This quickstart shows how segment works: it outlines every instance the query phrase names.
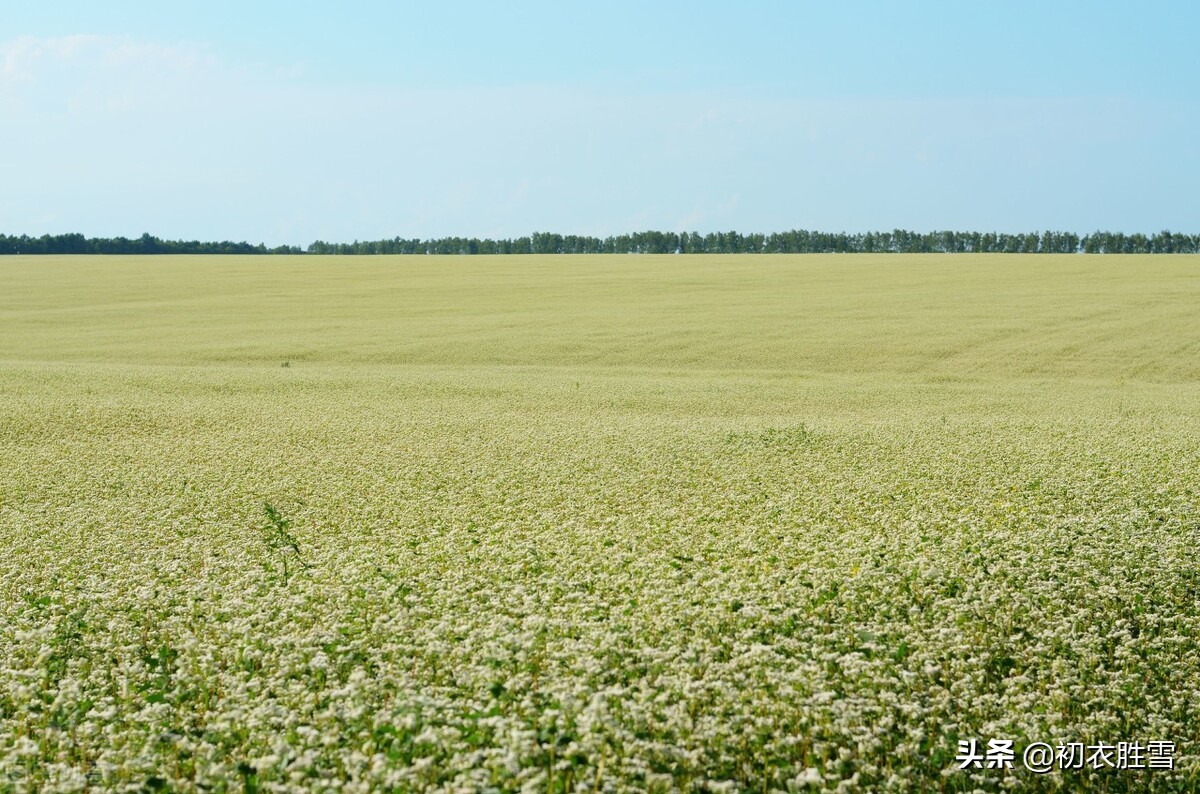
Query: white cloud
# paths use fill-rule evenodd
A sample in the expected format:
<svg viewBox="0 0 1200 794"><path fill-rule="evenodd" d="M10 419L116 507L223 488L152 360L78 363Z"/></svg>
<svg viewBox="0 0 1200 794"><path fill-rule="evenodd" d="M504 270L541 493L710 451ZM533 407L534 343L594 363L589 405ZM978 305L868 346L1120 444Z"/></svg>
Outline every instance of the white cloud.
<svg viewBox="0 0 1200 794"><path fill-rule="evenodd" d="M139 41L123 37L76 34L58 37L40 37L24 36L0 43L0 79L8 83L34 83L40 80L70 76L78 78L95 78L98 73L138 71L147 74L166 72L181 74L218 66L218 60L196 45L188 43L169 45Z"/></svg>
<svg viewBox="0 0 1200 794"><path fill-rule="evenodd" d="M80 50L100 41L100 37L85 35L73 35L64 37L42 38L26 36L0 43L0 78L7 82L27 82L32 81L38 68L48 61L67 62L76 58Z"/></svg>

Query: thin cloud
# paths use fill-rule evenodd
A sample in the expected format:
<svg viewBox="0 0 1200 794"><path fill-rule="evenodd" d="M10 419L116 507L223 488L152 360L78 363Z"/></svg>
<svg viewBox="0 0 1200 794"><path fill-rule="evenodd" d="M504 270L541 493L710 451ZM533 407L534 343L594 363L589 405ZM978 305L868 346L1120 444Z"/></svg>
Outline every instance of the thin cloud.
<svg viewBox="0 0 1200 794"><path fill-rule="evenodd" d="M39 67L48 62L69 62L77 58L80 51L99 41L101 37L89 35L72 35L63 37L43 38L24 36L0 43L0 77L8 82L29 82L33 80Z"/></svg>
<svg viewBox="0 0 1200 794"><path fill-rule="evenodd" d="M73 34L59 37L23 36L0 43L0 80L10 85L35 84L43 80L71 78L92 83L114 72L127 74L133 70L148 75L161 75L165 72L177 76L220 68L220 60L194 43L165 44L135 40L130 38L84 34Z"/></svg>

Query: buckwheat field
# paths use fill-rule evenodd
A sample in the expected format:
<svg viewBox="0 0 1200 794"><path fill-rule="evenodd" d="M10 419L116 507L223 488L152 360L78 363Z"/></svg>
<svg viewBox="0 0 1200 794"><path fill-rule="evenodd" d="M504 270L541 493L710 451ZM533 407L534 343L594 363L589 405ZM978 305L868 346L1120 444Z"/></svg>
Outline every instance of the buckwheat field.
<svg viewBox="0 0 1200 794"><path fill-rule="evenodd" d="M808 256L5 258L0 279L0 791L346 791L1195 791L1200 767L1200 263L1197 256ZM1174 741L1173 769L1026 772L1018 748L1030 742ZM1014 767L958 770L959 740L1014 739Z"/></svg>

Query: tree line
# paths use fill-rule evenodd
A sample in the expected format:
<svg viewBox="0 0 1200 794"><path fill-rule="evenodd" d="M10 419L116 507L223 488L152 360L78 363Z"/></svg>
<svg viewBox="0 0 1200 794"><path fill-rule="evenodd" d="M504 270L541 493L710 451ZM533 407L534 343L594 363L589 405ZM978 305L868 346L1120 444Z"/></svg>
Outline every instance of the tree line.
<svg viewBox="0 0 1200 794"><path fill-rule="evenodd" d="M284 245L270 248L262 244L255 245L245 242L163 240L147 233L132 239L124 237L104 238L94 238L75 233L55 235L43 235L39 237L0 235L0 255L27 254L92 254L113 255L146 254L300 254L305 252L301 247Z"/></svg>
<svg viewBox="0 0 1200 794"><path fill-rule="evenodd" d="M941 231L922 233L897 229L889 232L838 233L798 230L768 234L728 232L706 233L649 231L603 237L568 235L540 232L513 239L447 237L434 239L401 238L345 243L314 242L306 248L285 245L270 247L242 242L169 241L147 234L137 238L93 238L78 234L44 235L37 237L0 235L0 254L279 254L358 255L387 254L428 255L583 254L874 253L1200 253L1200 236L1163 231L1152 235L1099 231L1082 236L1069 232L1047 231L1024 234Z"/></svg>

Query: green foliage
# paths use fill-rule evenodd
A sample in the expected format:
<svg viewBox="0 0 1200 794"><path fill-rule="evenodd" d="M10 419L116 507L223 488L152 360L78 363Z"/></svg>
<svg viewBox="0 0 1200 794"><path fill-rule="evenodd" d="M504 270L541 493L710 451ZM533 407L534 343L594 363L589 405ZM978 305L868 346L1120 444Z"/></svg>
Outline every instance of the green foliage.
<svg viewBox="0 0 1200 794"><path fill-rule="evenodd" d="M136 239L122 237L108 238L89 238L77 233L55 235L44 234L38 237L0 235L0 255L74 255L83 254L128 255L201 254L205 255L252 254L302 254L301 248L286 245L269 248L262 244L255 245L245 242L222 241L218 242L184 241L163 240L147 233Z"/></svg>
<svg viewBox="0 0 1200 794"><path fill-rule="evenodd" d="M280 564L282 571L283 584L288 585L290 574L294 567L305 569L309 567L301 552L298 540L290 531L291 521L283 516L277 509L268 502L263 502L263 511L267 519L267 524L262 528L264 541L272 559Z"/></svg>
<svg viewBox="0 0 1200 794"><path fill-rule="evenodd" d="M1200 253L1200 236L1163 231L1153 235L1099 232L1081 237L1073 232L1050 231L1019 234L941 231L923 233L900 230L852 234L801 230L771 233L711 232L707 234L648 231L610 236L604 238L536 232L530 237L499 240L455 237L427 240L398 238L348 243L313 242L306 250L308 254L369 255L443 254L447 255L504 254L661 254L860 253L1128 253Z"/></svg>
<svg viewBox="0 0 1200 794"><path fill-rule="evenodd" d="M1081 237L1073 232L1049 231L1019 234L941 231L922 233L898 230L855 234L797 230L769 234L728 232L713 233L644 231L603 238L540 232L527 237L500 240L456 237L432 239L400 238L342 243L315 241L305 249L285 245L272 248L241 242L166 241L145 233L139 238L87 238L77 233L36 237L0 235L0 254L106 254L110 255L185 254L450 255L601 254L884 253L1200 253L1200 236L1163 231L1151 235L1101 231Z"/></svg>

